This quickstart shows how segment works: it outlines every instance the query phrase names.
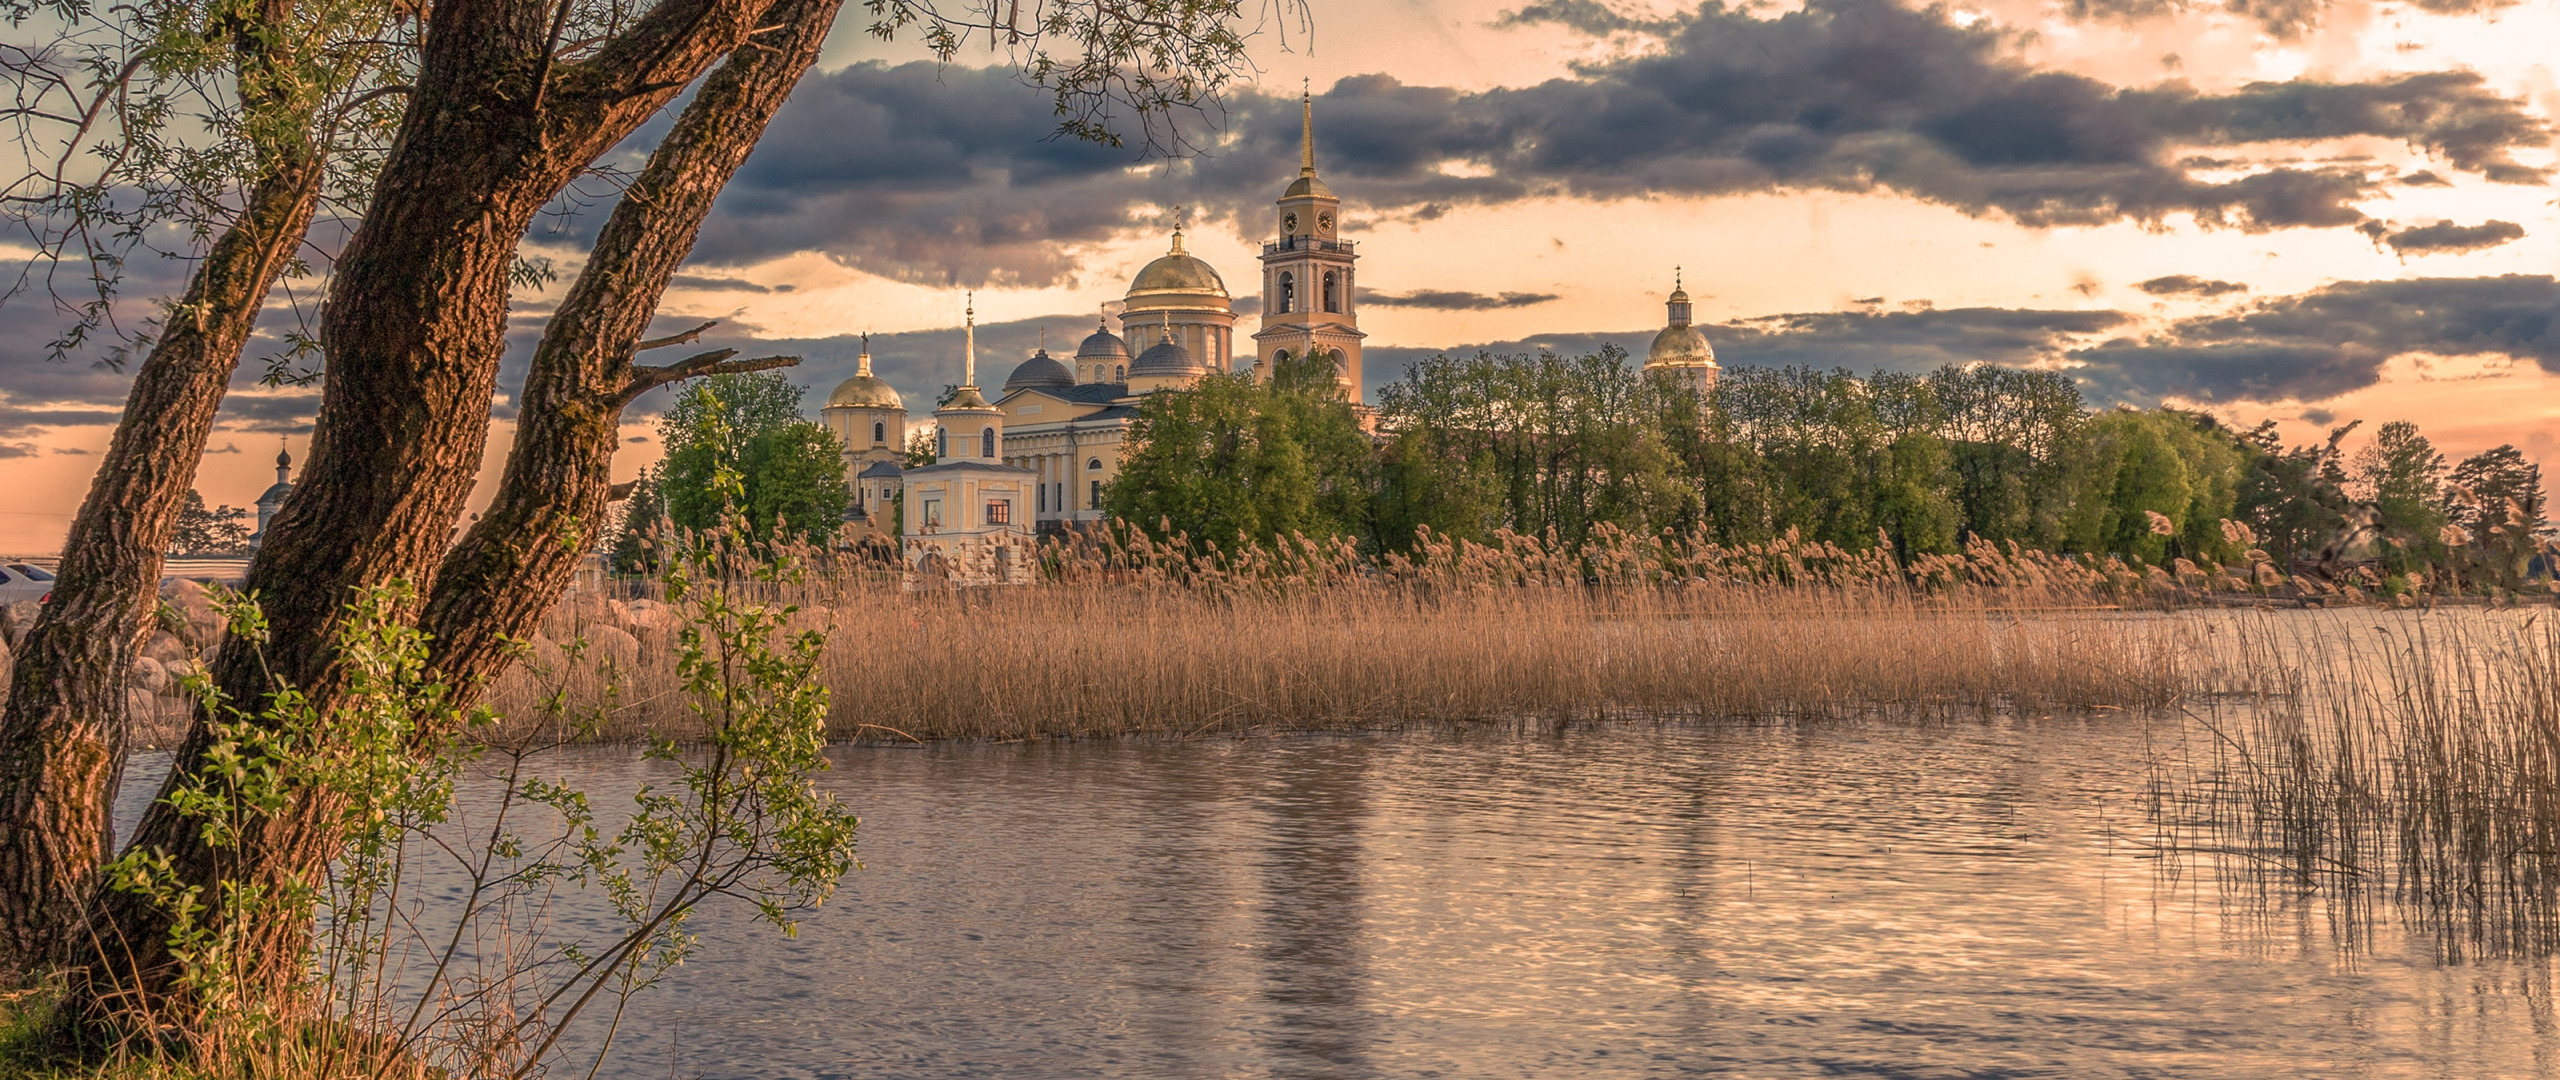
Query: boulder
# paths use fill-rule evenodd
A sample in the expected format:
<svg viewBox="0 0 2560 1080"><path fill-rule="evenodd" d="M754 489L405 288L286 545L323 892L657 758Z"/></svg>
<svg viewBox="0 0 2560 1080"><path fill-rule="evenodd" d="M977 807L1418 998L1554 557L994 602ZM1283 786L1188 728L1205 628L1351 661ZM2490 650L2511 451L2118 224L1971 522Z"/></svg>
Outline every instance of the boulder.
<svg viewBox="0 0 2560 1080"><path fill-rule="evenodd" d="M585 635L589 644L588 659L596 664L608 660L627 671L638 667L641 650L639 639L631 633L613 625L591 625L585 628Z"/></svg>
<svg viewBox="0 0 2560 1080"><path fill-rule="evenodd" d="M662 602L642 599L631 601L623 605L625 628L637 631L643 627L671 632L683 622L679 612L671 606Z"/></svg>
<svg viewBox="0 0 2560 1080"><path fill-rule="evenodd" d="M548 615L547 621L564 638L586 631L595 626L610 624L613 618L609 602L601 595L585 592L571 592Z"/></svg>
<svg viewBox="0 0 2560 1080"><path fill-rule="evenodd" d="M146 655L136 658L131 668L130 683L133 688L142 690L154 696L162 694L168 687L171 681L166 669L160 661Z"/></svg>
<svg viewBox="0 0 2560 1080"><path fill-rule="evenodd" d="M202 670L200 663L190 659L180 659L163 663L163 667L169 685L161 692L168 696L180 696L184 694L183 680L195 675Z"/></svg>
<svg viewBox="0 0 2560 1080"><path fill-rule="evenodd" d="M566 655L562 648L548 637L537 634L530 639L531 654L524 662L532 669L529 673L539 677L552 678L565 674Z"/></svg>
<svg viewBox="0 0 2560 1080"><path fill-rule="evenodd" d="M165 630L153 632L142 650L142 656L158 661L164 665L189 659L193 654L185 642L176 635Z"/></svg>
<svg viewBox="0 0 2560 1080"><path fill-rule="evenodd" d="M673 631L652 626L640 625L631 630L643 655L655 659L672 659L677 643L677 636Z"/></svg>
<svg viewBox="0 0 2560 1080"><path fill-rule="evenodd" d="M137 687L126 690L126 708L130 720L139 724L154 724L158 718L158 702L154 695Z"/></svg>
<svg viewBox="0 0 2560 1080"><path fill-rule="evenodd" d="M190 579L173 578L163 580L160 591L162 597L183 621L186 635L197 649L208 651L223 628L221 619L213 607L208 588L202 583Z"/></svg>

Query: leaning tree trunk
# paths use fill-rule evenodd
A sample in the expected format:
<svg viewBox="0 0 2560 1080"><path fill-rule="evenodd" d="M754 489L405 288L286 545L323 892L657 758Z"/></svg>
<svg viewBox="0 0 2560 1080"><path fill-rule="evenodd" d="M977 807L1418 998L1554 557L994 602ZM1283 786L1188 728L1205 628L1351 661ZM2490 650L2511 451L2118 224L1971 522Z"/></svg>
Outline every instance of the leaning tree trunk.
<svg viewBox="0 0 2560 1080"><path fill-rule="evenodd" d="M623 408L645 390L696 375L786 366L792 358L730 361L731 350L715 350L666 367L638 367L631 362L638 347L679 344L693 333L644 344L640 340L673 274L689 253L712 204L756 144L768 122L815 58L843 0L778 0L761 22L772 27L713 71L612 211L583 268L536 346L525 388L516 438L497 497L444 562L422 626L432 635L431 668L452 685L475 688L504 672L507 639L529 636L570 579L601 528Z"/></svg>
<svg viewBox="0 0 2560 1080"><path fill-rule="evenodd" d="M767 4L741 0L664 0L584 60L562 63L551 56L562 26L550 0L442 0L431 8L417 85L360 227L338 261L321 327L329 373L304 475L253 559L246 583L260 598L271 630L263 649L235 638L219 653L212 676L227 696L254 714L281 685L296 688L325 716L347 689L331 643L355 589L404 580L429 591L479 467L504 334L509 282L518 241L541 205L750 34ZM251 996L287 1008L311 929L304 919L234 919L217 900L228 892L308 888L344 843L329 824L340 795L304 790L284 809L255 820L228 850L215 847L188 815L162 802L147 811L132 844L161 854L177 885L200 889L208 904L198 924L236 952ZM68 970L59 1038L88 1046L132 1022L181 1022L184 966L169 942L176 915L136 893L100 887ZM172 782L200 770L216 740L200 713L173 764Z"/></svg>
<svg viewBox="0 0 2560 1080"><path fill-rule="evenodd" d="M20 650L0 730L0 964L24 975L39 975L63 959L111 842L111 811L125 753L127 676L156 603L163 559L194 477L217 410L266 296L300 244L314 212L324 173L315 155L304 151L280 163L254 186L240 217L211 248L193 278L174 314L138 370L121 420L68 536L52 596Z"/></svg>

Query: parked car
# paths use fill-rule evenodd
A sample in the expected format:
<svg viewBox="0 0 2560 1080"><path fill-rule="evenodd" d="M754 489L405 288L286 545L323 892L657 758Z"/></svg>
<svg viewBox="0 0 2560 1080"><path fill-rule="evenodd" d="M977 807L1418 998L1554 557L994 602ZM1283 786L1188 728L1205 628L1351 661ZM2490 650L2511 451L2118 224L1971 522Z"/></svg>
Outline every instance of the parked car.
<svg viewBox="0 0 2560 1080"><path fill-rule="evenodd" d="M55 575L43 568L26 563L0 563L0 605L26 601L43 601L49 597Z"/></svg>

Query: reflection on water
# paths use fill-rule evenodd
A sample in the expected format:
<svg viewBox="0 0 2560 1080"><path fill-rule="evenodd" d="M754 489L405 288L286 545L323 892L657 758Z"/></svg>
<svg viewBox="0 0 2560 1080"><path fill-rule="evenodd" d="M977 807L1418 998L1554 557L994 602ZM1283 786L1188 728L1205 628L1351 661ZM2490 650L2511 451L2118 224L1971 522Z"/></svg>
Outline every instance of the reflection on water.
<svg viewBox="0 0 2560 1080"><path fill-rule="evenodd" d="M2440 964L2385 923L2342 952L2324 911L2218 881L2210 861L2182 860L2165 873L2143 846L2144 720L2115 717L1991 723L1744 728L1624 727L1207 741L840 749L827 781L864 814L863 869L789 941L732 910L705 920L705 956L633 1005L632 1038L606 1071L622 1077L1595 1077L1671 1075L1965 1077L2560 1076L2547 963ZM584 759L592 789L629 789L646 766L617 751Z"/></svg>

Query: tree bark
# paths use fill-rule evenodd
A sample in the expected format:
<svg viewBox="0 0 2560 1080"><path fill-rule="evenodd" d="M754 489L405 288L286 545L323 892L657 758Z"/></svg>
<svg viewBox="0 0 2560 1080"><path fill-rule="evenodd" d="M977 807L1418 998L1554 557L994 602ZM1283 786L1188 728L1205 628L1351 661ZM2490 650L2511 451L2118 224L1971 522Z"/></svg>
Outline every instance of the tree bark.
<svg viewBox="0 0 2560 1080"><path fill-rule="evenodd" d="M766 27L711 74L611 213L583 268L536 346L525 388L515 444L494 502L444 561L422 625L432 635L431 668L452 685L476 688L505 670L505 638L529 636L565 587L601 529L622 411L641 391L697 375L784 365L788 360L726 362L724 354L707 354L690 363L648 368L634 365L635 349L674 273L689 253L712 206L818 52L843 0L778 0L761 21Z"/></svg>
<svg viewBox="0 0 2560 1080"><path fill-rule="evenodd" d="M234 638L212 668L215 681L238 706L254 714L280 686L297 687L324 716L346 689L331 644L353 590L403 579L428 592L478 470L503 341L512 257L533 215L569 181L658 110L716 59L740 46L767 5L749 0L665 0L585 60L559 64L552 57L555 6L547 0L442 0L431 8L417 86L362 223L338 261L321 327L328 374L305 475L271 526L247 574L271 627L264 649ZM84 934L75 943L57 1037L79 1048L112 1038L123 1022L178 1021L181 965L168 944L174 914L133 893L96 888ZM133 845L164 854L178 881L213 898L238 887L278 890L312 884L344 842L328 826L333 794L304 791L292 806L251 826L229 851L210 846L193 820L158 802L144 815ZM267 918L232 926L217 903L200 916L206 929L230 939L250 969L251 992L282 1004L295 982L311 928L303 920ZM201 768L214 739L200 714L173 763L173 781Z"/></svg>
<svg viewBox="0 0 2560 1080"><path fill-rule="evenodd" d="M317 155L304 151L282 162L255 184L239 218L213 245L138 371L121 420L68 536L50 599L20 650L0 732L0 965L25 976L39 976L63 959L112 840L111 814L125 751L127 678L156 604L163 561L220 404L266 296L306 234L323 181Z"/></svg>
<svg viewBox="0 0 2560 1080"><path fill-rule="evenodd" d="M155 607L162 560L193 482L216 413L267 295L305 237L327 175L319 147L296 136L255 144L264 173L253 181L239 214L208 251L137 374L115 436L68 535L58 579L22 651L6 711L0 714L0 965L21 975L40 976L63 959L103 858L112 848L112 809L125 755L126 693L131 665ZM274 93L275 73L295 61L289 37L259 31L289 24L294 0L260 0L254 20L240 27L232 45L246 110L277 119L295 103Z"/></svg>

